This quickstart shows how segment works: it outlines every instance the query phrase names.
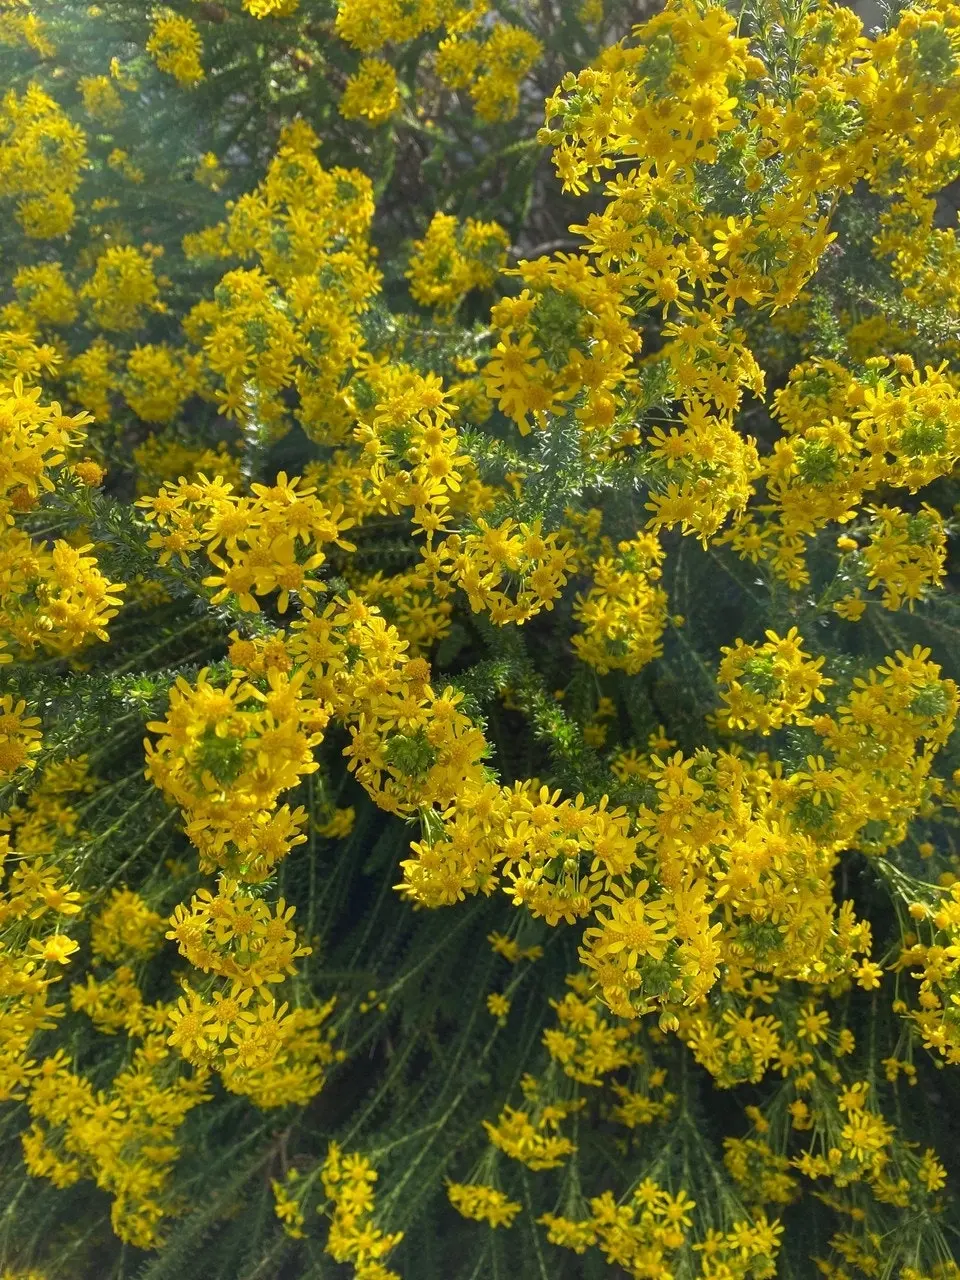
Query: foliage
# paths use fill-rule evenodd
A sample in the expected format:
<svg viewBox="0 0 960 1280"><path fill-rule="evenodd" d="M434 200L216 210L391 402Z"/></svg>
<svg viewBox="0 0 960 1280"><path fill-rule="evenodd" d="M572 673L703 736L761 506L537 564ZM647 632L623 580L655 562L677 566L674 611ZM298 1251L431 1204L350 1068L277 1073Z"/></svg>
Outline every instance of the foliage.
<svg viewBox="0 0 960 1280"><path fill-rule="evenodd" d="M702 0L670 0L665 9L475 0L181 0L150 10L118 1L0 0L0 248L0 1274L7 1280L517 1277L742 1280L778 1276L955 1278L960 971L960 757L955 740L960 617L950 564L960 448L960 259L952 200L960 174L960 8L941 0L894 8L871 33L849 9L811 0L745 0L736 13Z"/></svg>

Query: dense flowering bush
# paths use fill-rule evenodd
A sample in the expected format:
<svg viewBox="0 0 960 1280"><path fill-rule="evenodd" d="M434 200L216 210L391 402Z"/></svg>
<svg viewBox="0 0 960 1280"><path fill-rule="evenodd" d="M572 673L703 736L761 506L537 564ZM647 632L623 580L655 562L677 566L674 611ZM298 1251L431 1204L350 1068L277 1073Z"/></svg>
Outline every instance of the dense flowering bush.
<svg viewBox="0 0 960 1280"><path fill-rule="evenodd" d="M960 7L942 0L892 7L875 30L828 0L672 0L656 11L603 0L177 0L154 8L113 0L0 0L0 1034L0 1275L5 1280L291 1280L354 1275L360 1280L652 1280L957 1279L960 1069L960 750L957 743L960 613L948 555L957 526L960 443Z"/></svg>

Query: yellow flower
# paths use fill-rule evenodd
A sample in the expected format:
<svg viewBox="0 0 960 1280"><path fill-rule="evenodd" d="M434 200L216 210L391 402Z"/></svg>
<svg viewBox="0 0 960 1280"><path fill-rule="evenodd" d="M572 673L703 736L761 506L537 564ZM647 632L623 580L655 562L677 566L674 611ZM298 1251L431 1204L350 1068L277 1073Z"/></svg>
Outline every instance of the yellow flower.
<svg viewBox="0 0 960 1280"><path fill-rule="evenodd" d="M44 939L30 939L29 945L45 962L63 964L68 963L70 958L79 948L79 943L63 934L53 934Z"/></svg>
<svg viewBox="0 0 960 1280"><path fill-rule="evenodd" d="M394 67L383 59L370 57L362 60L356 73L349 77L338 105L341 115L348 119L363 118L372 126L384 124L396 113L400 104L399 85Z"/></svg>
<svg viewBox="0 0 960 1280"><path fill-rule="evenodd" d="M504 1024L512 1003L506 997L499 993L491 993L487 998L486 1004L489 1012L498 1019L501 1024Z"/></svg>
<svg viewBox="0 0 960 1280"><path fill-rule="evenodd" d="M464 1184L456 1183L448 1183L447 1194L450 1201L463 1216L478 1221L483 1221L493 1228L512 1226L514 1219L522 1207L519 1202L510 1201L504 1193L492 1187L477 1183Z"/></svg>
<svg viewBox="0 0 960 1280"><path fill-rule="evenodd" d="M147 52L151 54L159 69L170 74L183 86L192 87L205 77L200 58L203 48L199 31L191 19L168 10L161 13L154 19L146 46Z"/></svg>

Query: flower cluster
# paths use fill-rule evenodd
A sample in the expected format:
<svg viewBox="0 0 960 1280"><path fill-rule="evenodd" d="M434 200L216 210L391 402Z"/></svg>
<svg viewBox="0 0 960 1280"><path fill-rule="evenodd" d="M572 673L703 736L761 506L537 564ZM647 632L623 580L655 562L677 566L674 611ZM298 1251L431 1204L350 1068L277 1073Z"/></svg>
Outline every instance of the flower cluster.
<svg viewBox="0 0 960 1280"><path fill-rule="evenodd" d="M631 541L623 540L610 554L598 556L592 566L593 582L586 596L578 597L572 614L582 628L572 639L577 656L603 675L615 669L634 675L661 653L660 637L665 627L668 601L665 592L653 584L661 577L662 547L653 535L644 535Z"/></svg>
<svg viewBox="0 0 960 1280"><path fill-rule="evenodd" d="M211 599L214 604L233 597L241 611L259 612L258 599L278 592L277 608L286 613L291 593L311 607L316 604L316 594L325 588L313 574L327 561L324 546L331 544L351 550L341 535L353 522L339 505L331 511L316 496L316 490L280 472L274 485L254 485L251 496L240 496L221 474L210 480L200 472L196 481L167 482L156 496L138 501L157 528L147 542L158 551L161 565L176 557L186 566L191 553L203 548L210 565L217 571L203 579L203 585L214 589Z"/></svg>
<svg viewBox="0 0 960 1280"><path fill-rule="evenodd" d="M501 1190L479 1183L464 1184L460 1183L451 1183L447 1189L448 1197L458 1212L467 1218L480 1222L486 1222L492 1229L502 1226L510 1227L522 1207L519 1202L511 1201Z"/></svg>
<svg viewBox="0 0 960 1280"><path fill-rule="evenodd" d="M460 228L455 217L437 212L433 217L423 239L415 242L407 277L410 281L410 293L415 301L442 311L451 311L472 288L488 288L494 284L499 270L505 266L509 241L506 231L495 222L481 222L468 217Z"/></svg>
<svg viewBox="0 0 960 1280"><path fill-rule="evenodd" d="M635 1278L665 1273L666 1259L682 1250L687 1242L695 1203L682 1191L674 1196L647 1178L634 1191L628 1204L618 1204L609 1190L590 1200L590 1216L579 1221L548 1213L539 1220L547 1227L548 1240L581 1254L597 1246L611 1265L619 1265ZM729 1276L739 1280L762 1280L775 1276L783 1226L777 1221L769 1221L762 1213L753 1221L735 1222L727 1233L712 1232L701 1242L691 1246L701 1254L701 1267L696 1273L700 1280L720 1280Z"/></svg>
<svg viewBox="0 0 960 1280"><path fill-rule="evenodd" d="M58 403L42 404L39 387L26 387L18 377L11 385L0 384L0 443L4 453L0 468L0 659L41 649L57 654L68 654L94 638L107 639L106 625L118 613L123 584L111 583L100 571L91 544L72 545L64 539L37 540L19 526L61 482L68 481L70 469L81 483L99 483L103 474L98 466L78 461L69 469L66 463L84 441L89 414L65 415Z"/></svg>
<svg viewBox="0 0 960 1280"><path fill-rule="evenodd" d="M507 1107L503 1110L495 1123L484 1121L484 1128L491 1143L506 1155L534 1171L544 1170L558 1167L576 1150L571 1140L558 1133L560 1123L574 1107L557 1103L539 1105L534 1101L532 1110ZM535 1082L528 1086L528 1092L534 1094Z"/></svg>
<svg viewBox="0 0 960 1280"><path fill-rule="evenodd" d="M474 11L470 12L468 22L460 21L439 44L436 56L436 70L442 81L451 89L467 90L480 119L490 123L511 121L517 113L520 101L520 87L525 77L543 56L543 45L531 32L519 26L497 21L482 40L465 33L474 27Z"/></svg>
<svg viewBox="0 0 960 1280"><path fill-rule="evenodd" d="M189 17L168 10L158 14L153 23L150 35L146 43L146 50L153 58L160 70L173 76L181 86L191 87L204 78L204 72L201 61L203 46L198 27Z"/></svg>
<svg viewBox="0 0 960 1280"><path fill-rule="evenodd" d="M397 1273L387 1269L382 1261L401 1240L402 1232L385 1233L373 1225L374 1200L372 1186L379 1176L368 1160L358 1154L344 1155L336 1144L330 1144L321 1172L323 1189L332 1205L330 1229L325 1249L336 1261L352 1263L357 1280L398 1280Z"/></svg>
<svg viewBox="0 0 960 1280"><path fill-rule="evenodd" d="M389 45L407 45L426 36L440 35L435 54L435 70L441 81L452 90L467 90L480 119L489 123L510 121L518 112L521 83L543 54L543 44L528 30L497 18L483 0L466 5L455 0L421 0L405 6L390 0L338 0L336 24L338 35L352 47L368 55L379 52ZM393 67L382 58L365 57L356 75L350 78L339 106L345 115L364 115L373 123L380 123L393 109L386 110L387 99L395 90ZM483 38L471 34L483 26Z"/></svg>
<svg viewBox="0 0 960 1280"><path fill-rule="evenodd" d="M236 258L256 264L227 271L209 298L197 303L184 320L184 336L204 353L197 392L216 403L221 413L242 423L254 418L277 431L287 420L289 392L295 389L300 407L295 416L305 431L319 439L329 439L351 421L353 404L342 384L364 347L359 320L380 284L367 234L373 211L370 179L356 170L324 169L313 154L320 141L304 122L285 130L276 156L259 186L236 202L228 216L195 250L198 257Z"/></svg>
<svg viewBox="0 0 960 1280"><path fill-rule="evenodd" d="M328 715L314 699L303 695L304 674L293 677L272 669L265 691L236 675L224 688L212 683L204 669L193 686L180 677L171 692L171 704L165 720L147 725L160 738L146 743L148 776L184 811L187 833L210 868L220 865L253 882L265 879L275 864L306 838L300 830L307 816L303 808L276 807L276 798L318 767L311 750L322 738Z"/></svg>
<svg viewBox="0 0 960 1280"><path fill-rule="evenodd" d="M348 119L363 118L372 126L384 124L396 113L400 103L400 96L396 72L391 64L381 58L369 57L362 60L355 74L349 78L338 106L341 114Z"/></svg>
<svg viewBox="0 0 960 1280"><path fill-rule="evenodd" d="M32 84L20 96L13 88L8 91L0 104L0 198L16 200L15 214L26 236L38 239L53 239L65 236L73 225L76 212L73 196L80 184L82 173L87 161L86 139L83 131L39 85Z"/></svg>
<svg viewBox="0 0 960 1280"><path fill-rule="evenodd" d="M750 646L739 639L734 647L724 647L718 677L725 706L720 717L721 723L735 730L753 730L765 735L788 724L811 724L812 720L807 712L813 703L824 701L823 687L832 683L821 675L824 658L811 659L804 651L795 626L783 638L768 630L766 644Z"/></svg>

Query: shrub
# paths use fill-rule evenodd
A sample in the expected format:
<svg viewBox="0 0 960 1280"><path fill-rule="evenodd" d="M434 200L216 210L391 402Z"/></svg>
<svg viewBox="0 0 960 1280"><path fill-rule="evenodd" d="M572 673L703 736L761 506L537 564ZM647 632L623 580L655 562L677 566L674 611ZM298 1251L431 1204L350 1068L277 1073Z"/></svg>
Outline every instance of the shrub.
<svg viewBox="0 0 960 1280"><path fill-rule="evenodd" d="M960 1030L960 761L955 740L960 619L949 564L960 448L960 272L954 198L960 175L960 9L940 1L894 10L870 33L850 9L811 0L747 0L736 13L704 0L671 0L663 10L422 0L184 0L150 11L118 1L0 0L0 204L0 678L0 1102L0 1264L7 1279L555 1278L953 1277Z"/></svg>

